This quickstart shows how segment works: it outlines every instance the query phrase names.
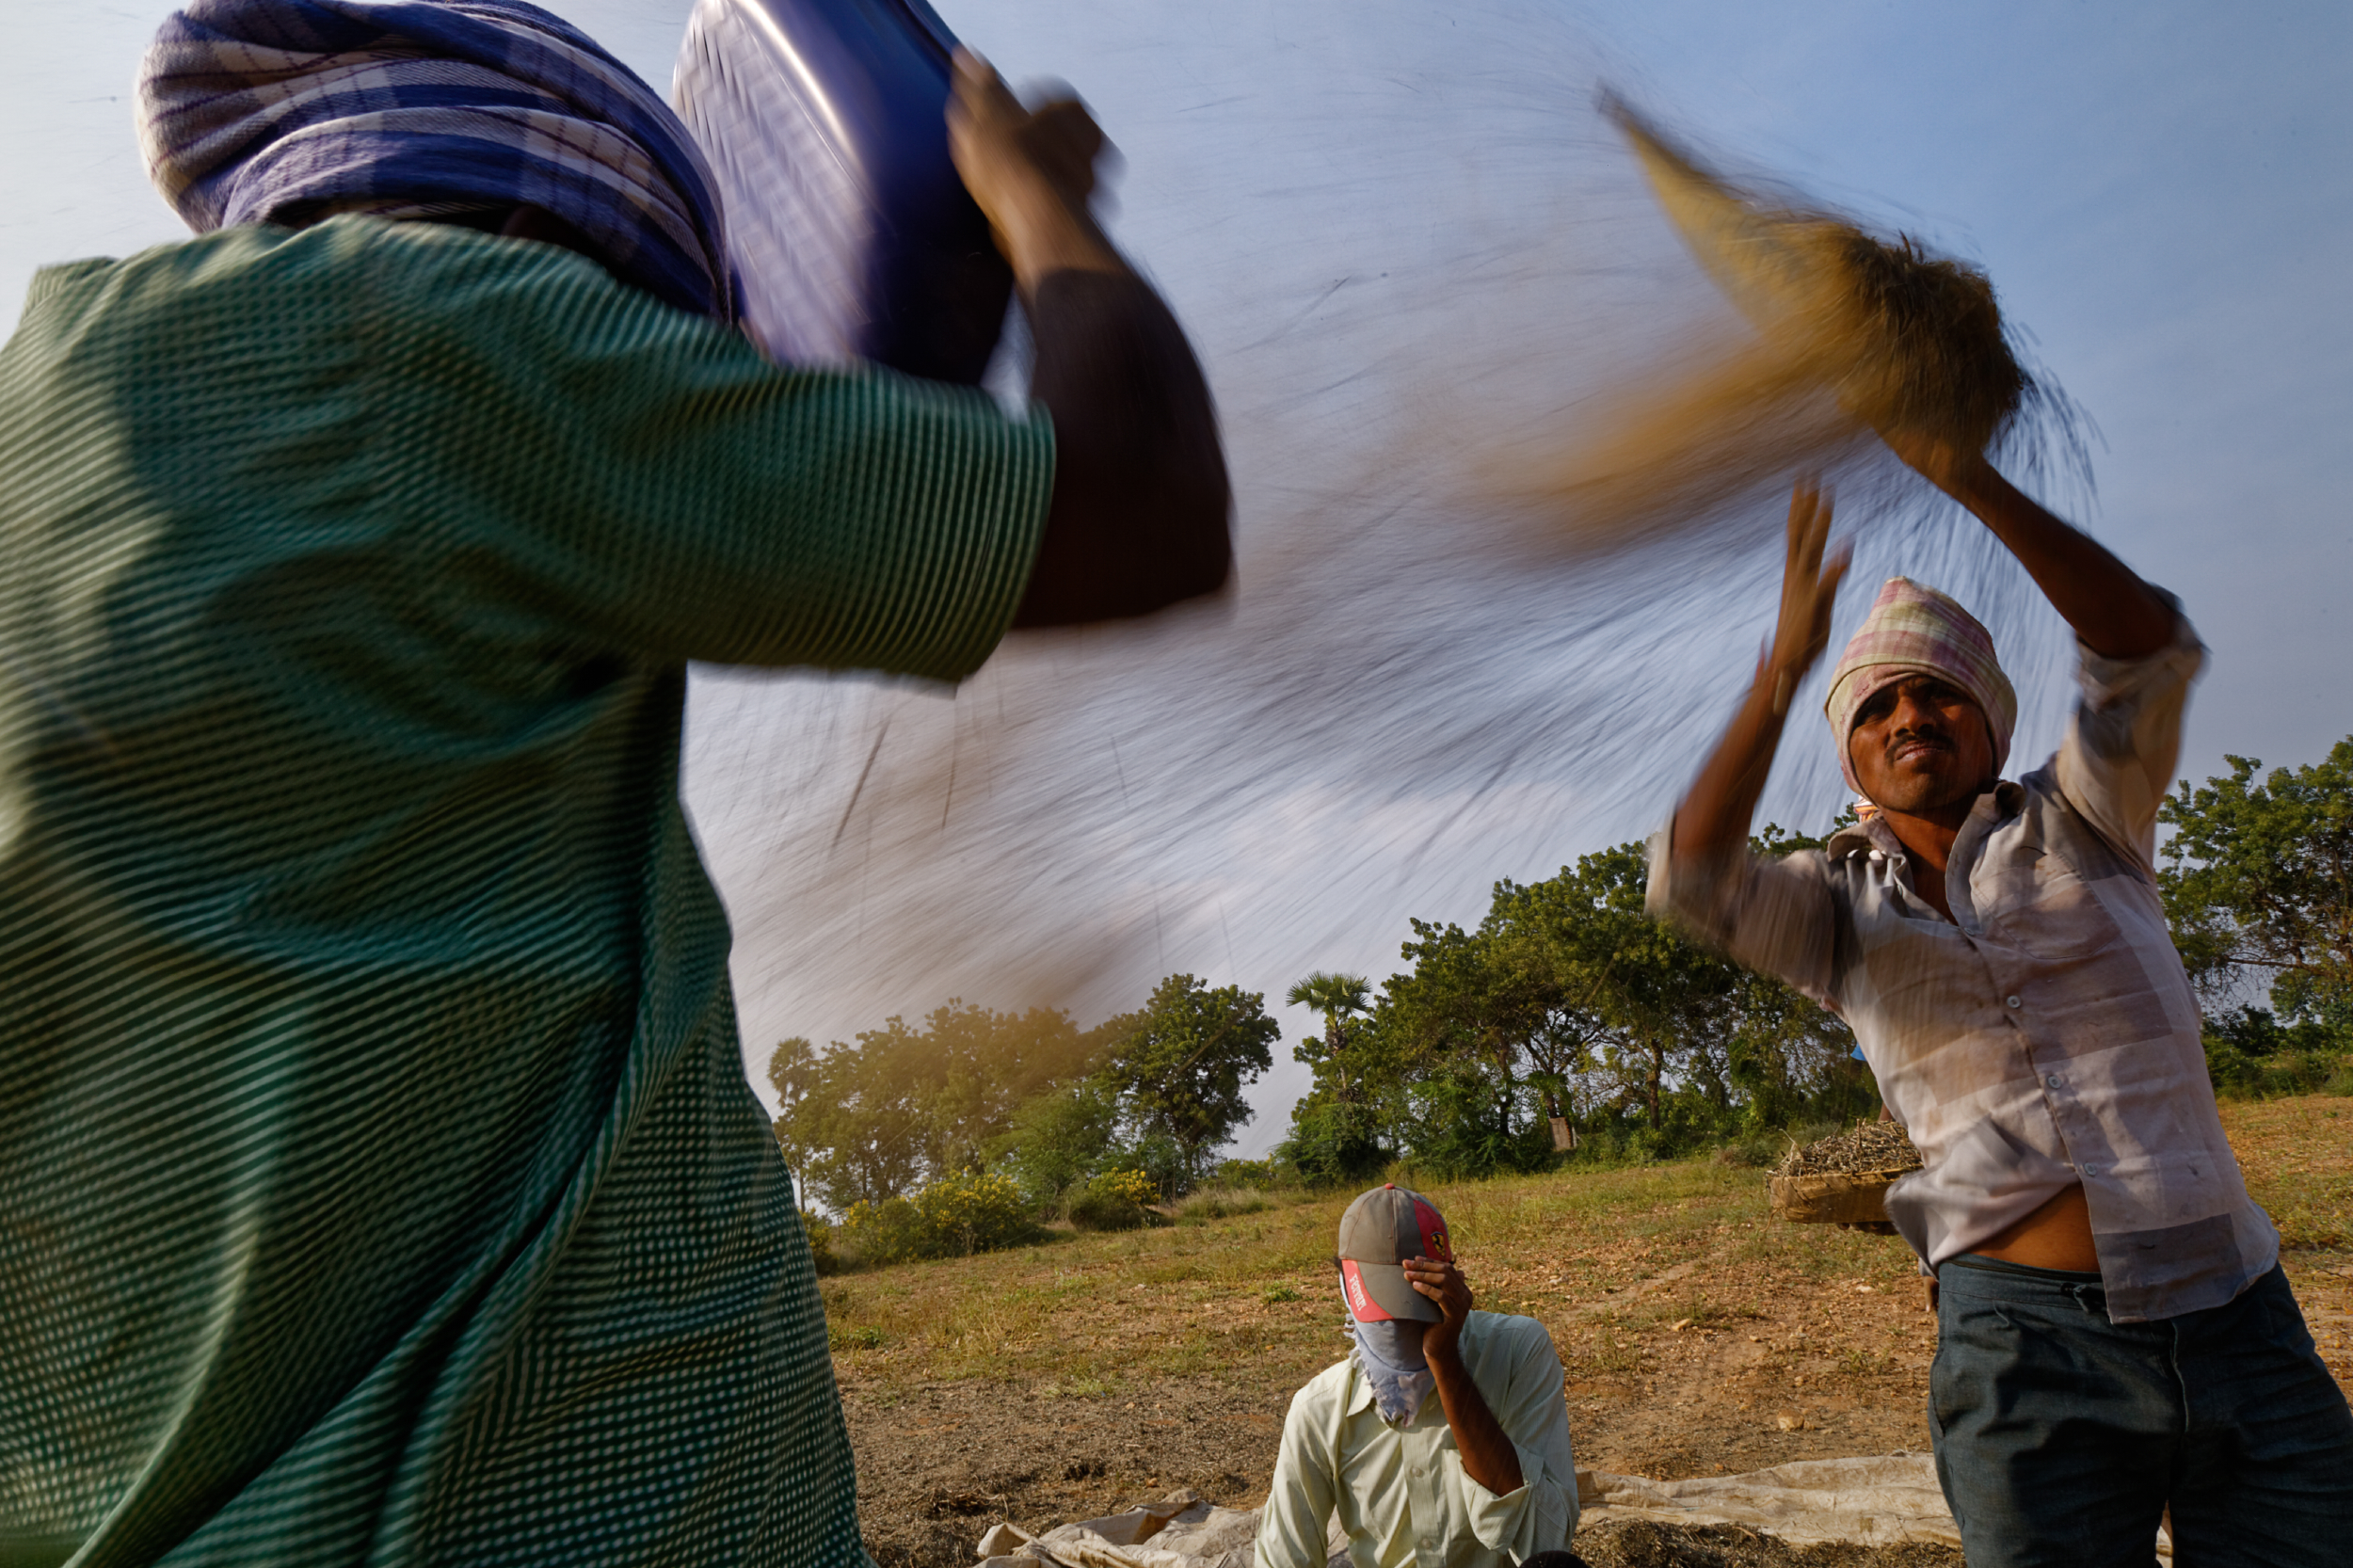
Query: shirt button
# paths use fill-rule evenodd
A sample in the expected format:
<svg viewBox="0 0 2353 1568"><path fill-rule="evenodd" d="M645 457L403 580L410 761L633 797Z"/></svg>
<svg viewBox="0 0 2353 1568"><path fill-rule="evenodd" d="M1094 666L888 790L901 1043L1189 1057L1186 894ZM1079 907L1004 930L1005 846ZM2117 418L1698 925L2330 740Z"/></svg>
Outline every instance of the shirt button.
<svg viewBox="0 0 2353 1568"><path fill-rule="evenodd" d="M2099 1174L2099 1167L2095 1164L2086 1164L2081 1167L2081 1174L2088 1177L2096 1177Z"/></svg>
<svg viewBox="0 0 2353 1568"><path fill-rule="evenodd" d="M2005 998L2005 1003L2009 1008L2017 1009L2022 1006L2022 1000L2020 996L2013 994Z"/></svg>
<svg viewBox="0 0 2353 1568"><path fill-rule="evenodd" d="M2045 1080L2047 1086L2055 1089L2060 1087L2063 1080L2060 1075L2054 1074L2048 1076Z"/></svg>

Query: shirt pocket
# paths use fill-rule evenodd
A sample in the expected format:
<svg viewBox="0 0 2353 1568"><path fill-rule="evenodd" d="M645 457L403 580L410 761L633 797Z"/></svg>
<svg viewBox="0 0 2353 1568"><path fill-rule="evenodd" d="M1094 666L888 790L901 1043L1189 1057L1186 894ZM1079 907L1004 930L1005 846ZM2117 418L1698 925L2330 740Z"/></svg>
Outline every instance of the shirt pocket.
<svg viewBox="0 0 2353 1568"><path fill-rule="evenodd" d="M2077 959L2099 952L2123 942L2123 932L2092 886L2069 860L2041 842L2023 840L1983 862L1972 883L1986 935L2038 960Z"/></svg>

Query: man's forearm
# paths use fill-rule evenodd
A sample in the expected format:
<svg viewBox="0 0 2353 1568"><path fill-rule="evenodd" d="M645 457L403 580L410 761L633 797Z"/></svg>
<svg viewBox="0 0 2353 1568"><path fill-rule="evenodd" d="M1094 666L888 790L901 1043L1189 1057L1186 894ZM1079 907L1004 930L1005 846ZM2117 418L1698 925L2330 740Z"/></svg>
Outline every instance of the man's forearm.
<svg viewBox="0 0 2353 1568"><path fill-rule="evenodd" d="M1057 469L1044 540L1015 625L1043 626L1139 616L1220 588L1230 571L1229 484L1207 382L1181 328L1156 293L1123 266L1116 272L1067 269L1048 274L1030 299L1036 355L1031 391L1054 418Z"/></svg>
<svg viewBox="0 0 2353 1568"><path fill-rule="evenodd" d="M1780 609L1774 632L1749 693L1683 801L1670 832L1671 854L1698 859L1745 846L1751 822L1768 776L1794 691L1824 649L1836 592L1851 558L1848 549L1827 552L1832 514L1831 501L1812 478L1802 478L1793 487Z"/></svg>
<svg viewBox="0 0 2353 1568"><path fill-rule="evenodd" d="M1212 405L1198 361L1172 313L1111 245L1091 212L1096 160L1105 145L1099 128L1075 99L1028 110L983 60L959 49L947 120L951 153L1015 272L1036 347L1031 393L1048 408L1056 429L1056 472L1043 538L1015 626L1049 626L1141 616L1223 586L1230 570L1229 487Z"/></svg>
<svg viewBox="0 0 2353 1568"><path fill-rule="evenodd" d="M1987 462L1980 458L1957 465L1954 472L1936 480L1991 530L2023 565L2046 598L2088 647L2103 656L2122 659L2142 657L2164 648L2175 636L2175 614L2157 593L2110 552L2021 492Z"/></svg>
<svg viewBox="0 0 2353 1568"><path fill-rule="evenodd" d="M1771 767L1785 719L1786 689L1795 682L1768 669L1760 674L1677 809L1671 829L1670 849L1674 857L1704 860L1745 846L1755 809Z"/></svg>
<svg viewBox="0 0 2353 1568"><path fill-rule="evenodd" d="M1460 1357L1459 1350L1450 1346L1430 1355L1427 1360L1465 1473L1492 1495L1502 1496L1517 1490L1525 1483L1516 1448L1503 1431Z"/></svg>

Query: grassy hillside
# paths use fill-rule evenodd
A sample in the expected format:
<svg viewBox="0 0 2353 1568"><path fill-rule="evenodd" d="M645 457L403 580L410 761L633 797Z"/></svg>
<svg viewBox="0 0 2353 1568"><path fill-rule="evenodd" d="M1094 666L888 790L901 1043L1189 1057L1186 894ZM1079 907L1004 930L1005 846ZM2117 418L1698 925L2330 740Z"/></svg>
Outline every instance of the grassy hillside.
<svg viewBox="0 0 2353 1568"><path fill-rule="evenodd" d="M1344 1194L1292 1202L1255 1214L1140 1232L1064 1236L1048 1244L945 1262L910 1264L827 1281L825 1290L839 1368L848 1381L886 1383L980 1379L1042 1384L1078 1395L1109 1393L1134 1381L1214 1372L1245 1360L1262 1371L1305 1372L1335 1359L1339 1317L1329 1257ZM1481 1306L1533 1315L1552 1322L1574 1378L1579 1359L1614 1369L1627 1358L1598 1328L1573 1326L1599 1306L1611 1323L1634 1327L1691 1316L1702 1323L1736 1319L1743 1307L1669 1276L1681 1264L1699 1262L1764 1283L1845 1281L1888 1290L1915 1289L1911 1256L1898 1240L1770 1220L1761 1173L1702 1160L1601 1173L1508 1178L1434 1189ZM2353 1246L2353 1100L2311 1097L2227 1105L2223 1112L2254 1190L2297 1252Z"/></svg>
<svg viewBox="0 0 2353 1568"><path fill-rule="evenodd" d="M1329 1254L1344 1194L1194 1225L1120 1235L1075 1236L1030 1249L845 1276L824 1282L837 1364L858 1460L862 1526L882 1568L946 1568L967 1562L979 1529L999 1517L1035 1527L1102 1513L1180 1484L1245 1507L1264 1496L1290 1392L1343 1351ZM1793 1460L1927 1448L1926 1384L1936 1335L1910 1254L1900 1240L1771 1221L1759 1171L1694 1160L1639 1169L1501 1180L1435 1189L1481 1305L1538 1316L1560 1348L1579 1464L1665 1477L1747 1470ZM2281 1226L2288 1269L2323 1352L2344 1383L2353 1378L2353 1099L2313 1097L2224 1105L2223 1116L2256 1195Z"/></svg>
<svg viewBox="0 0 2353 1568"><path fill-rule="evenodd" d="M1257 1214L1127 1234L1064 1237L1050 1244L948 1262L908 1265L827 1282L825 1292L840 1371L856 1381L934 1381L976 1378L1049 1384L1072 1394L1106 1394L1134 1382L1216 1372L1245 1361L1263 1373L1305 1374L1336 1358L1340 1311L1331 1261L1335 1230L1347 1194L1299 1201ZM1873 1278L1899 1286L1910 1268L1899 1245L1880 1238L1778 1225L1766 1213L1760 1173L1697 1160L1591 1175L1510 1178L1434 1189L1482 1307L1553 1319L1702 1256L1811 1277ZM1731 1311L1671 1288L1641 1308L1643 1320Z"/></svg>

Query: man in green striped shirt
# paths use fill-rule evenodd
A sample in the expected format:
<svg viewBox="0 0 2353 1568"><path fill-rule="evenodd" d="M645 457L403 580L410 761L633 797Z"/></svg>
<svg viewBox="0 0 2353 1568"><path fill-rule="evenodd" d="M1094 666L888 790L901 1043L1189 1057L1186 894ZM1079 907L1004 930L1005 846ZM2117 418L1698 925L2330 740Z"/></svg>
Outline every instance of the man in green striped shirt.
<svg viewBox="0 0 2353 1568"><path fill-rule="evenodd" d="M1016 269L1038 343L1037 415L1009 422L984 395L872 372L778 369L724 324L724 253L692 147L658 99L584 37L517 0L211 0L168 24L142 85L152 162L204 234L181 246L44 271L0 360L0 1564L859 1563L852 1469L794 1196L742 1070L727 976L728 929L677 799L679 733L688 660L964 677L1011 626L1139 614L1219 586L1227 573L1226 486L1206 390L1176 323L1105 243L1040 128L977 66L960 82L957 157ZM321 177L320 138L394 126L420 102L436 135L482 106L475 162L364 150ZM220 72L242 72L262 131L178 135L224 102ZM490 164L511 171L511 200L433 184Z"/></svg>

